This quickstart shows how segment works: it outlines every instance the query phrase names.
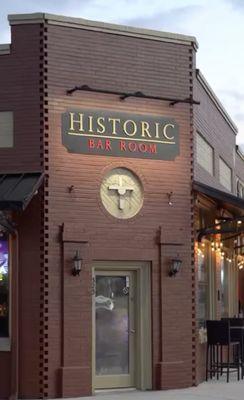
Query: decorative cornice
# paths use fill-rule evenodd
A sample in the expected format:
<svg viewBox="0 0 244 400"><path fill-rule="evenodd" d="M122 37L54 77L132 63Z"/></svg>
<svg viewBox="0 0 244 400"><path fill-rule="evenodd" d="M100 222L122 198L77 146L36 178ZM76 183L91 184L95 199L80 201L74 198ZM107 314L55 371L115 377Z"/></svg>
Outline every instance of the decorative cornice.
<svg viewBox="0 0 244 400"><path fill-rule="evenodd" d="M219 111L222 115L225 120L236 135L238 133L238 129L237 127L229 115L220 101L202 74L199 69L196 69L196 77L199 82L202 86Z"/></svg>
<svg viewBox="0 0 244 400"><path fill-rule="evenodd" d="M195 37L181 34L171 33L154 30L139 28L95 21L88 20L81 18L69 17L44 13L35 13L31 14L12 14L7 17L11 25L24 24L42 23L45 22L54 25L58 25L82 29L97 31L119 35L130 36L152 40L176 43L184 45L193 46L196 51L199 46Z"/></svg>

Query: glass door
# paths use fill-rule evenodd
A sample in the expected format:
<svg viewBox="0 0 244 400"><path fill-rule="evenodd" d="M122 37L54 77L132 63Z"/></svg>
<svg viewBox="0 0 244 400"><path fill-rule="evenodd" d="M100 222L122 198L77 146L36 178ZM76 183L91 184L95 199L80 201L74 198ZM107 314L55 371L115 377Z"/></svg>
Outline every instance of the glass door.
<svg viewBox="0 0 244 400"><path fill-rule="evenodd" d="M131 387L135 386L135 370L134 366L135 352L135 287L134 272L120 271L95 271L96 292L94 301L95 313L95 389L108 388Z"/></svg>

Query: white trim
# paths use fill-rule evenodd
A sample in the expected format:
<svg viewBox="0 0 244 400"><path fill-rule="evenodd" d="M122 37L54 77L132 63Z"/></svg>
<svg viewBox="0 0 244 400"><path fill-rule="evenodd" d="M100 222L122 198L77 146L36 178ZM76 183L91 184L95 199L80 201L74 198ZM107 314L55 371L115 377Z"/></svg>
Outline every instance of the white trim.
<svg viewBox="0 0 244 400"><path fill-rule="evenodd" d="M81 18L69 17L45 13L34 13L32 14L14 14L8 15L8 19L11 25L24 24L43 23L46 22L53 25L58 25L82 29L100 31L108 33L138 37L148 39L182 44L185 45L192 45L196 50L199 46L195 37L181 34L165 32L155 30L131 27L132 26L126 26L109 23L88 20Z"/></svg>

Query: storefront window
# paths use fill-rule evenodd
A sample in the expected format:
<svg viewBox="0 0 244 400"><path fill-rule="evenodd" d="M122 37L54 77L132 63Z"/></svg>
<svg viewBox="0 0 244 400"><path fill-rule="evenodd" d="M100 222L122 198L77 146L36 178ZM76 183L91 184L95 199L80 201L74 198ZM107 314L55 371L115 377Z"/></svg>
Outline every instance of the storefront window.
<svg viewBox="0 0 244 400"><path fill-rule="evenodd" d="M9 337L9 247L8 236L4 234L0 233L0 337Z"/></svg>
<svg viewBox="0 0 244 400"><path fill-rule="evenodd" d="M206 246L205 242L202 246L200 245L198 249L197 261L198 267L198 320L199 328L204 327L205 327L205 322L207 318L208 314L208 286L207 261L206 254L207 252Z"/></svg>
<svg viewBox="0 0 244 400"><path fill-rule="evenodd" d="M227 260L226 259L222 259L224 260L221 260L221 316L224 317L228 317L229 313L228 306L229 308L228 299L229 301L228 284L228 280L229 282L228 275L229 265Z"/></svg>
<svg viewBox="0 0 244 400"><path fill-rule="evenodd" d="M215 287L216 287L215 264L215 255L212 250L211 243L206 240L205 242L199 245L198 250L197 262L198 266L198 324L199 328L204 327L207 319L215 319L216 310Z"/></svg>

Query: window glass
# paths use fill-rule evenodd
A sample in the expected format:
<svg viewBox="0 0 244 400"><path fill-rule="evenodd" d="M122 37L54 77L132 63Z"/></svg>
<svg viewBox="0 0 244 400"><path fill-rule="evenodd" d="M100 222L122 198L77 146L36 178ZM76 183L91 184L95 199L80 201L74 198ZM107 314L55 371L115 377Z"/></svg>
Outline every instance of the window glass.
<svg viewBox="0 0 244 400"><path fill-rule="evenodd" d="M237 182L237 196L243 198L244 198L244 184L238 177Z"/></svg>
<svg viewBox="0 0 244 400"><path fill-rule="evenodd" d="M0 233L0 337L9 337L9 246L8 239L7 235Z"/></svg>
<svg viewBox="0 0 244 400"><path fill-rule="evenodd" d="M208 172L212 175L214 175L214 153L213 149L202 136L198 133L197 132L196 142L196 146L197 162Z"/></svg>
<svg viewBox="0 0 244 400"><path fill-rule="evenodd" d="M9 148L13 147L13 112L9 111L0 112L0 148Z"/></svg>
<svg viewBox="0 0 244 400"><path fill-rule="evenodd" d="M198 324L200 328L205 326L205 322L208 317L208 265L207 261L208 257L208 247L205 242L201 244L199 244L197 256L198 276Z"/></svg>
<svg viewBox="0 0 244 400"><path fill-rule="evenodd" d="M199 244L198 249L197 259L198 275L198 302L197 306L198 310L198 324L199 328L205 327L205 323L207 319L214 319L216 312L216 301L215 297L216 287L216 276L215 272L216 268L215 263L215 252L212 251L211 243L207 239L201 244Z"/></svg>
<svg viewBox="0 0 244 400"><path fill-rule="evenodd" d="M220 182L224 187L230 191L232 191L232 172L230 167L220 158L219 161L219 176Z"/></svg>
<svg viewBox="0 0 244 400"><path fill-rule="evenodd" d="M229 265L227 260L226 259L222 259L221 262L221 316L223 317L227 317L229 316L228 307L229 304L228 285L229 280L228 275L228 271Z"/></svg>

